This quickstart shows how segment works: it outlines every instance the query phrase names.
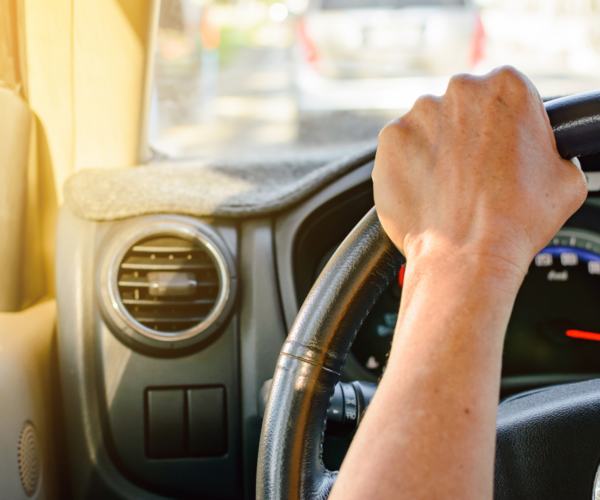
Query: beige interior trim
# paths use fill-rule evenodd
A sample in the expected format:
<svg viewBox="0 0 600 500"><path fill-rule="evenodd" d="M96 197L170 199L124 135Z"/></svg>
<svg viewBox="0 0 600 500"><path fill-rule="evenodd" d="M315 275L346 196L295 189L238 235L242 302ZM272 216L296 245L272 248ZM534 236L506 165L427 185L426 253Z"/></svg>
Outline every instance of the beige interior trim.
<svg viewBox="0 0 600 500"><path fill-rule="evenodd" d="M31 108L38 118L40 127L39 133L43 134L48 145L48 153L56 181L55 187L59 200L63 200L59 188L73 170L74 158L73 150L74 126L72 71L72 0L18 0L22 7L23 16L21 26L25 39L25 53L23 57L25 61L27 88L27 97Z"/></svg>
<svg viewBox="0 0 600 500"><path fill-rule="evenodd" d="M90 167L122 167L133 166L147 160L146 127L151 82L152 52L159 0L18 0L23 7L23 22L25 37L25 55L27 98L43 129L54 173L58 200L62 202L62 184L73 172Z"/></svg>
<svg viewBox="0 0 600 500"><path fill-rule="evenodd" d="M34 499L58 499L56 460L56 448L59 444L53 431L51 410L56 402L51 399L55 393L52 386L52 353L56 320L56 304L54 300L44 300L36 305L18 313L0 313L0 361L2 380L0 387L0 406L2 410L2 424L0 428L0 462L3 466L0 481L1 498L9 499L26 498L20 479L17 455L19 437L25 423L30 422L36 429L42 455L42 466L41 483Z"/></svg>
<svg viewBox="0 0 600 500"><path fill-rule="evenodd" d="M0 0L0 155L3 167L0 171L0 258L10 271L0 273L0 282L6 295L13 295L7 308L25 307L36 297L51 292L57 202L62 202L62 183L75 171L91 167L124 167L137 165L148 159L147 126L151 93L153 52L160 0Z"/></svg>
<svg viewBox="0 0 600 500"><path fill-rule="evenodd" d="M58 204L62 203L62 187L66 179L76 171L91 167L129 167L148 160L147 131L152 80L152 57L160 0L0 0L0 153L2 160L0 176L0 258L5 266L0 274L0 310L15 311L28 306L44 295L53 293L54 237Z"/></svg>
<svg viewBox="0 0 600 500"><path fill-rule="evenodd" d="M148 77L152 50L147 50L154 37L154 24L158 3L145 0L105 0L101 1L75 0L74 5L74 31L75 154L74 171L91 167L114 167L133 166L148 158L140 157L140 147L144 156L146 105L148 101Z"/></svg>
<svg viewBox="0 0 600 500"><path fill-rule="evenodd" d="M22 85L23 81L21 71L20 57L18 57L20 45L19 40L17 22L17 3L13 0L4 0L4 4L2 9L0 9L0 87L19 92L22 90Z"/></svg>
<svg viewBox="0 0 600 500"><path fill-rule="evenodd" d="M34 118L27 105L16 91L0 88L0 157L3 161L0 173L0 260L2 267L0 274L0 311L18 311L37 301L45 292L46 277L44 271L42 244L43 233L40 222L40 192L37 157L36 130Z"/></svg>

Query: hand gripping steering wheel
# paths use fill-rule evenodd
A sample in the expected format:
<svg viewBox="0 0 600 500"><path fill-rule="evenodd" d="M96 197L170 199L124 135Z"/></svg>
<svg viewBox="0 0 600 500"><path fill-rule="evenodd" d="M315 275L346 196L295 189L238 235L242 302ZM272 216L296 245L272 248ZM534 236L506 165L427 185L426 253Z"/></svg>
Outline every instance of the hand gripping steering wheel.
<svg viewBox="0 0 600 500"><path fill-rule="evenodd" d="M327 410L347 355L358 330L381 293L397 275L401 264L400 254L382 228L374 207L352 231L331 259L310 292L299 313L279 356L271 388L261 434L257 480L257 499L262 500L322 500L327 499L338 473L327 470L322 461L322 447ZM589 500L600 459L600 379L582 383L545 389L500 405L498 412L495 499L549 499ZM560 155L567 159L600 152L600 90L554 100L545 104L552 125Z"/></svg>

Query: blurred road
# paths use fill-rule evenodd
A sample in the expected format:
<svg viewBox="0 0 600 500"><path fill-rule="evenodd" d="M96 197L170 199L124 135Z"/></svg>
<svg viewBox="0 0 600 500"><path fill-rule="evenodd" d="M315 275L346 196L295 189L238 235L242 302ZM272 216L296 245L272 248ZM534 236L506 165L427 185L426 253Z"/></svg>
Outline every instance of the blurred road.
<svg viewBox="0 0 600 500"><path fill-rule="evenodd" d="M158 81L160 97L158 104L159 119L163 127L160 137L152 141L157 149L173 157L226 156L254 151L259 147L264 153L281 151L331 148L342 153L374 139L383 125L399 114L397 110L337 110L323 109L299 110L293 78L293 65L292 48L255 48L242 50L219 73L213 102L189 95L187 99L180 99L181 86L165 83L169 78ZM183 91L195 87L197 95L212 91L203 88L200 78L190 77Z"/></svg>
<svg viewBox="0 0 600 500"><path fill-rule="evenodd" d="M156 150L173 158L236 156L260 153L262 155L329 150L333 157L376 139L379 131L387 122L405 112L419 95L427 93L443 94L449 77L417 77L364 80L326 80L294 64L293 47L268 46L238 49L230 59L220 64L217 53L203 52L201 70L184 73L167 68L157 72L151 143ZM543 96L557 96L600 88L600 73L566 75L564 68L558 68L555 74L540 70L537 59L517 59L519 68L531 77ZM506 53L491 46L488 50L488 56L476 69L475 73L484 73L507 60ZM303 92L297 92L298 83ZM286 29L293 30L291 23Z"/></svg>

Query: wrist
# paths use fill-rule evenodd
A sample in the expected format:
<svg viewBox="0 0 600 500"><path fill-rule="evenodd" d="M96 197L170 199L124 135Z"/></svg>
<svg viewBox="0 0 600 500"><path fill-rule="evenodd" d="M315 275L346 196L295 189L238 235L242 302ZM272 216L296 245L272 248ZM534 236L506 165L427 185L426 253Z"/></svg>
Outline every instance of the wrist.
<svg viewBox="0 0 600 500"><path fill-rule="evenodd" d="M512 300L516 295L527 271L528 265L523 264L519 258L514 260L509 256L500 256L495 253L477 252L466 249L437 249L408 256L405 283L410 288L420 283L435 283L439 286L443 283L462 288L466 286L478 289L480 293L496 293L506 295Z"/></svg>
<svg viewBox="0 0 600 500"><path fill-rule="evenodd" d="M401 304L396 330L402 333L394 340L390 362L406 349L408 344L416 340L425 352L431 350L430 354L440 351L440 346L477 342L500 349L515 299L525 273L515 266L493 256L458 252L452 253L426 252L408 260L403 284Z"/></svg>

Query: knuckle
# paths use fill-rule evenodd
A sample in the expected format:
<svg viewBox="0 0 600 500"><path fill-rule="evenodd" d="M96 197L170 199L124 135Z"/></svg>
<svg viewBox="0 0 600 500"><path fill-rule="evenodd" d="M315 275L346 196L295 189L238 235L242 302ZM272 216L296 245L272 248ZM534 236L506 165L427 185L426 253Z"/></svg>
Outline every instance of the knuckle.
<svg viewBox="0 0 600 500"><path fill-rule="evenodd" d="M473 75L463 73L452 76L448 85L447 93L452 93L459 92L472 89L478 83L478 78Z"/></svg>
<svg viewBox="0 0 600 500"><path fill-rule="evenodd" d="M527 79L522 73L512 66L501 66L491 73L491 78L494 83L494 88L497 94L508 97L511 97L519 99L530 95L530 87Z"/></svg>
<svg viewBox="0 0 600 500"><path fill-rule="evenodd" d="M405 116L407 120L427 121L437 114L441 103L440 98L436 96L427 94L419 97L415 102L411 110Z"/></svg>
<svg viewBox="0 0 600 500"><path fill-rule="evenodd" d="M575 213L584 203L587 198L587 186L582 183L577 183L579 184L574 185L571 191L570 196L569 202L566 204L569 216Z"/></svg>
<svg viewBox="0 0 600 500"><path fill-rule="evenodd" d="M580 168L578 160L566 160L560 159L558 161L560 181L559 183L563 192L561 199L565 201L564 206L570 212L569 215L575 212L586 200L588 193L588 189L587 180L585 175Z"/></svg>
<svg viewBox="0 0 600 500"><path fill-rule="evenodd" d="M413 109L423 111L436 110L438 106L440 101L438 97L430 94L425 94L427 95L422 95L416 100L414 106L413 104Z"/></svg>
<svg viewBox="0 0 600 500"><path fill-rule="evenodd" d="M514 67L510 65L504 65L497 68L493 73L493 75L502 80L509 82L519 83L524 83L524 78L522 73Z"/></svg>
<svg viewBox="0 0 600 500"><path fill-rule="evenodd" d="M380 146L386 144L390 140L392 136L396 135L396 129L395 131L396 126L394 122L391 122L386 125L382 129L379 134L379 140Z"/></svg>
<svg viewBox="0 0 600 500"><path fill-rule="evenodd" d="M380 147L396 143L407 136L409 127L407 118L403 117L394 120L387 124L381 131L379 135L379 141Z"/></svg>
<svg viewBox="0 0 600 500"><path fill-rule="evenodd" d="M577 195L576 200L577 210L584 203L587 198L588 194L588 183L585 174L578 167L576 174L578 176L578 180L576 184L576 189Z"/></svg>

